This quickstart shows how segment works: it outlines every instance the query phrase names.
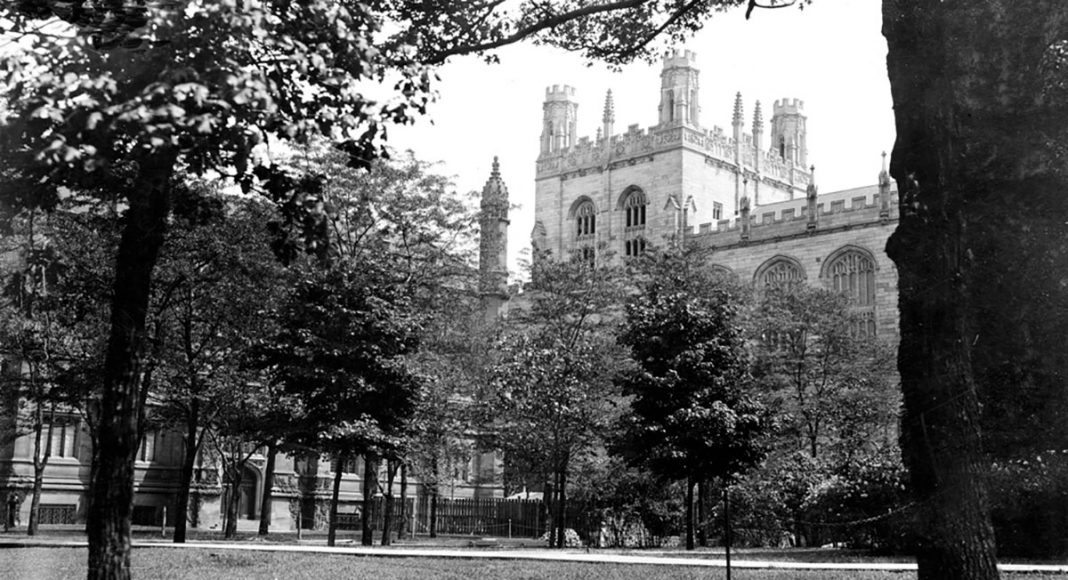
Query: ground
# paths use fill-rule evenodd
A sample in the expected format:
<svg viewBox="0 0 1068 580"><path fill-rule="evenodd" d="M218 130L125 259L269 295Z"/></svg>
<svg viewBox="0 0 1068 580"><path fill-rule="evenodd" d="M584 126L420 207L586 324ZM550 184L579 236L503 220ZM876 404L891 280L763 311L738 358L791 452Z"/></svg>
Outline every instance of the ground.
<svg viewBox="0 0 1068 580"><path fill-rule="evenodd" d="M381 580L542 580L677 580L726 578L725 568L688 565L685 560L723 560L722 548L701 549L691 552L677 549L659 550L549 550L536 546L531 539L496 539L497 548L476 548L474 537L417 538L386 549L374 549L379 555L371 555L343 535L337 553L295 553L269 550L326 549L323 534L308 534L298 543L293 534L273 534L265 540L253 535L239 536L234 543L240 550L207 544L223 541L219 534L197 531L188 547L172 547L157 529L137 529L132 560L135 580L276 579L290 580L353 577ZM19 580L62 580L85 577L87 554L82 531L73 527L66 529L50 529L34 540L20 533L0 533L0 578ZM735 564L745 561L894 564L911 561L904 557L875 557L858 551L821 549L758 550L735 550ZM740 580L908 580L916 577L915 571L868 570L846 570L748 569L735 567L731 577ZM524 557L612 558L638 556L657 558L663 562L655 565L573 561L503 560L494 557L517 553ZM1061 566L1060 572L1030 573L1004 572L1001 578L1008 580L1068 578L1068 567ZM404 550L436 550L454 557L408 557ZM79 543L78 547L62 547L61 543ZM53 545L33 547L35 541Z"/></svg>

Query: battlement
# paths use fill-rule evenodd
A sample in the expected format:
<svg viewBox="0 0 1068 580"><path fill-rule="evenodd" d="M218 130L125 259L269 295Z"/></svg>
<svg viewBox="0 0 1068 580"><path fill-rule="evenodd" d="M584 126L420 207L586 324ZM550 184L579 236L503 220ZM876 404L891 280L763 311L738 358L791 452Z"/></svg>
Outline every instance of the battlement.
<svg viewBox="0 0 1068 580"><path fill-rule="evenodd" d="M575 88L568 85L553 85L546 88L545 95L545 101L572 101L575 95Z"/></svg>
<svg viewBox="0 0 1068 580"><path fill-rule="evenodd" d="M817 196L817 230L838 227L856 227L861 225L881 222L879 191L878 185L858 188L825 194ZM749 217L749 240L753 242L804 234L808 233L809 221L807 199L800 199L754 207ZM718 246L735 244L741 240L742 226L741 218L736 218L701 224L687 232L705 245ZM898 214L897 190L890 191L890 220L896 219Z"/></svg>
<svg viewBox="0 0 1068 580"><path fill-rule="evenodd" d="M668 51L665 55L663 61L663 69L690 67L691 68L696 68L696 53L689 50L685 50L681 53L674 51Z"/></svg>
<svg viewBox="0 0 1068 580"><path fill-rule="evenodd" d="M799 99L791 99L783 98L783 99L775 101L773 105L773 115L792 114L803 114L804 101Z"/></svg>

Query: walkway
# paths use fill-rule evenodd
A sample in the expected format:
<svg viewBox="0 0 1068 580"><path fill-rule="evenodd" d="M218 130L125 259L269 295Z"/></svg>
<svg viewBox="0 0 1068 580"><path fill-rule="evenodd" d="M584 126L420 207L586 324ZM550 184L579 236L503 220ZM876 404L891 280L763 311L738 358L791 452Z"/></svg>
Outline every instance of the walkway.
<svg viewBox="0 0 1068 580"><path fill-rule="evenodd" d="M517 550L513 549L445 549L386 547L299 545L266 543L243 543L193 542L178 544L165 541L135 540L133 546L167 549L268 551L283 552L335 554L369 557L485 559L508 560L532 560L623 564L641 564L710 567L726 567L725 559L700 558L683 556L674 557L605 553L596 551L588 552L575 550L553 551L542 549ZM737 560L732 558L732 568L813 570L866 570L907 572L916 570L915 563L814 563L753 560L747 559ZM0 548L35 547L87 547L87 542L83 540L58 540L0 537ZM1068 574L1068 565L998 564L1001 570L1007 572L1053 574Z"/></svg>

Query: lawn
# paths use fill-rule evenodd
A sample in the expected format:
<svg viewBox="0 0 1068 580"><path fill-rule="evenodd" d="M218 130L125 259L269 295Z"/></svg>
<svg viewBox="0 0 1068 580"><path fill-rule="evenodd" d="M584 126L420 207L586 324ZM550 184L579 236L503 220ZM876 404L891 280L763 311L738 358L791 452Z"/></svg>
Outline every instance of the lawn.
<svg viewBox="0 0 1068 580"><path fill-rule="evenodd" d="M372 580L633 580L709 580L726 578L723 568L518 561L462 560L430 558L388 558L345 555L248 552L225 550L181 550L141 547L133 551L134 578L138 580L243 580L248 579L321 580L325 578L366 578ZM85 577L85 548L0 548L0 577L21 580L66 580ZM914 573L888 572L764 570L746 570L735 569L731 576L738 580L906 580L916 577ZM1025 575L1003 574L1005 580L1022 580Z"/></svg>

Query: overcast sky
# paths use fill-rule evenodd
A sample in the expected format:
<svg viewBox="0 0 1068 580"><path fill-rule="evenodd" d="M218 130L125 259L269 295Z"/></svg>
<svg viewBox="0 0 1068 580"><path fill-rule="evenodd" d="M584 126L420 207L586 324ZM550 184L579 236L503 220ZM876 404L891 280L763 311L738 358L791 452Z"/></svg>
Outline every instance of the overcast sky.
<svg viewBox="0 0 1068 580"><path fill-rule="evenodd" d="M816 181L822 193L876 183L882 152L892 149L894 137L892 106L886 70L886 45L881 33L880 0L819 0L802 11L795 8L756 10L747 22L741 9L714 16L697 37L681 47L696 52L700 76L701 123L705 127L720 126L729 134L735 92L743 95L746 132L750 131L754 102L761 100L767 127L775 99L802 98L808 119L809 161L816 165ZM602 65L587 66L579 56L544 47L520 44L498 52L502 63L491 66L474 57L455 59L440 70L439 100L431 106L428 118L413 127L391 128L390 143L398 149L412 149L421 160L441 162L438 171L453 176L460 191L480 190L489 174L493 156L497 154L512 203L521 206L512 212L508 254L513 267L520 252L528 247L533 221L535 160L538 156L545 86L565 83L576 88L579 136L593 136L600 125L606 89L613 89L617 135L636 122L643 128L657 123L661 65L634 64L615 74Z"/></svg>

